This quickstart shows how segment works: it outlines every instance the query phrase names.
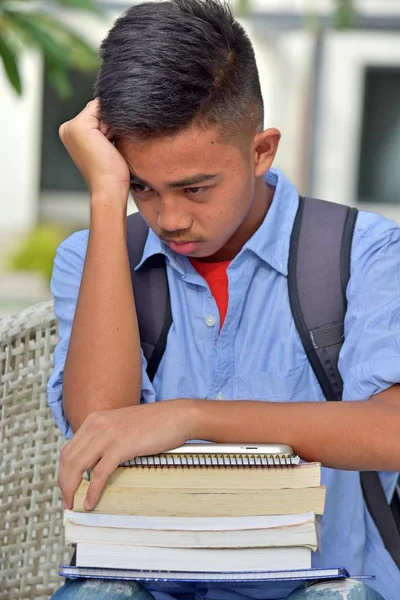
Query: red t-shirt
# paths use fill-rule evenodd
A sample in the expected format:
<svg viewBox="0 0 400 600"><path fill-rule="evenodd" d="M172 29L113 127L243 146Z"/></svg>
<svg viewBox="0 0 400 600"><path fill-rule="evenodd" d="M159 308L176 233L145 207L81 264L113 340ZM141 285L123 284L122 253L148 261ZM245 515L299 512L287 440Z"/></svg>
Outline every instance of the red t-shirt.
<svg viewBox="0 0 400 600"><path fill-rule="evenodd" d="M228 301L229 297L228 290L228 282L227 269L231 261L225 261L212 263L200 261L194 258L190 259L193 266L205 280L209 286L211 292L217 304L220 316L220 329L222 328L226 315L228 307Z"/></svg>

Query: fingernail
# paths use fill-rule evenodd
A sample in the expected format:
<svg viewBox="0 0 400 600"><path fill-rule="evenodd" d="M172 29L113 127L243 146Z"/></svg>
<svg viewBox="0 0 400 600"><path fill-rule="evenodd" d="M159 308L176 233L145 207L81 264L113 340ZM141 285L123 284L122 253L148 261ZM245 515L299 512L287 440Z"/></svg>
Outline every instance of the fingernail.
<svg viewBox="0 0 400 600"><path fill-rule="evenodd" d="M84 502L84 509L86 510L90 510L91 506L90 502L86 499Z"/></svg>

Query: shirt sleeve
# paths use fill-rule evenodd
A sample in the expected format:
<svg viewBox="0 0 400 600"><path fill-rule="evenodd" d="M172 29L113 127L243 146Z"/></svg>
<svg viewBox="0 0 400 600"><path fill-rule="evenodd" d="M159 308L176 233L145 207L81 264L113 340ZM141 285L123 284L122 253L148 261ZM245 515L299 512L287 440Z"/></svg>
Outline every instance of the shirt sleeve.
<svg viewBox="0 0 400 600"><path fill-rule="evenodd" d="M83 270L88 241L88 230L75 232L59 246L55 257L50 287L54 298L54 308L58 323L59 341L55 349L53 370L49 379L47 387L48 402L54 418L57 425L66 438L72 437L73 431L64 413L63 406L63 380L64 368L79 291ZM154 402L156 398L153 386L149 380L146 371L147 363L142 353L142 402Z"/></svg>
<svg viewBox="0 0 400 600"><path fill-rule="evenodd" d="M353 242L351 276L347 291L348 306L345 321L345 340L340 356L339 367L344 383L343 398L347 400L364 400L400 382L400 231L395 223L372 213L360 213Z"/></svg>

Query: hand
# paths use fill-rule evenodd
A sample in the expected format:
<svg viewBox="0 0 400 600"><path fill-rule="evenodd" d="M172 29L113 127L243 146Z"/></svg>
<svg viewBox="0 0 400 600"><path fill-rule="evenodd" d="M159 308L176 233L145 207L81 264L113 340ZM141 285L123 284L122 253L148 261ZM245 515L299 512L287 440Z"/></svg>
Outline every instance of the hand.
<svg viewBox="0 0 400 600"><path fill-rule="evenodd" d="M70 441L61 448L58 482L62 492L65 508L72 509L74 495L81 481L83 473L92 467L91 479L84 507L89 510L95 506L110 474L123 462L135 457L160 453L178 447L190 439L190 400L171 400L145 405L141 405L118 409L91 413Z"/></svg>
<svg viewBox="0 0 400 600"><path fill-rule="evenodd" d="M75 118L62 124L59 130L60 139L83 176L89 188L92 197L95 195L127 203L129 189L130 175L128 165L111 141L112 133L107 125L100 121L100 108L99 103L97 99L90 102Z"/></svg>

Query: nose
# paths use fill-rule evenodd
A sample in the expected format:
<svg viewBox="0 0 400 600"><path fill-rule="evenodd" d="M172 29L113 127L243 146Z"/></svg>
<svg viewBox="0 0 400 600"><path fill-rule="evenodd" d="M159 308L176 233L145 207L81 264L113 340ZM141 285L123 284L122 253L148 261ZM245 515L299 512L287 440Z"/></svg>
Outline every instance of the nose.
<svg viewBox="0 0 400 600"><path fill-rule="evenodd" d="M162 199L159 206L158 219L158 226L164 231L171 233L190 229L192 224L192 219L189 213L187 213L182 205L177 198L172 199Z"/></svg>

